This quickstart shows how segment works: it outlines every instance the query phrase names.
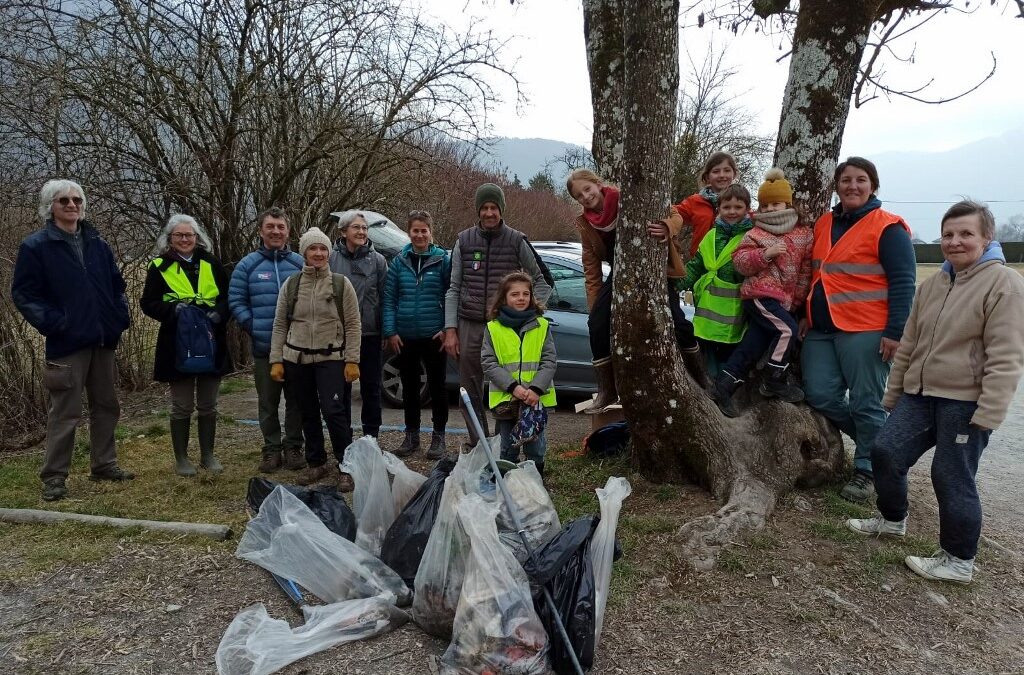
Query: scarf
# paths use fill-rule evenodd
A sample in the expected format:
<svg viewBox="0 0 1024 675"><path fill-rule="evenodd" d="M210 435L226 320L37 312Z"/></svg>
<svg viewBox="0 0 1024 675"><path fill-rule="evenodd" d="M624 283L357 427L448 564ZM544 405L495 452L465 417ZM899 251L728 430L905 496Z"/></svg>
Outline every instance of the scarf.
<svg viewBox="0 0 1024 675"><path fill-rule="evenodd" d="M755 214L754 219L757 226L772 234L778 235L782 235L792 231L797 223L797 214L794 208L788 208L780 211L770 212L759 212Z"/></svg>
<svg viewBox="0 0 1024 675"><path fill-rule="evenodd" d="M745 232L751 229L753 224L749 217L744 217L743 219L732 224L727 223L719 217L715 222L715 229L722 233L728 239L737 234Z"/></svg>
<svg viewBox="0 0 1024 675"><path fill-rule="evenodd" d="M500 309L497 319L501 324L518 332L521 327L538 315L537 311L531 308L522 311L514 309L504 304Z"/></svg>
<svg viewBox="0 0 1024 675"><path fill-rule="evenodd" d="M620 192L617 188L609 186L602 186L601 192L604 197L603 210L599 212L584 209L583 216L592 227L602 232L608 232L613 230L617 224L618 214L618 205Z"/></svg>
<svg viewBox="0 0 1024 675"><path fill-rule="evenodd" d="M702 197L709 202L717 212L719 198L717 192L709 186L705 186L697 193Z"/></svg>

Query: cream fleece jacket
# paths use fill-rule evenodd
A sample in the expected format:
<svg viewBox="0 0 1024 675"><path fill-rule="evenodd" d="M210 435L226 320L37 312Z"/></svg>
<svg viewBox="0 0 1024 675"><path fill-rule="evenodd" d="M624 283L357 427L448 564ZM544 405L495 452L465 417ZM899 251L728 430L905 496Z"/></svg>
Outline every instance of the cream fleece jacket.
<svg viewBox="0 0 1024 675"><path fill-rule="evenodd" d="M288 278L279 293L272 333L269 360L271 364L286 361L298 364L337 360L358 364L360 359L361 329L358 298L351 283L342 275L344 292L343 301L344 316L340 321L333 293L332 274L328 267L317 269L307 265L299 273ZM288 317L287 288L291 283L299 283L294 313L290 322ZM317 354L305 354L287 345L307 349L319 349L344 346L343 352L333 352L329 355Z"/></svg>
<svg viewBox="0 0 1024 675"><path fill-rule="evenodd" d="M889 378L883 406L890 410L904 392L963 401L977 401L978 407L970 423L993 430L1003 421L1024 369L1024 280L1018 272L1005 266L1001 259L983 259L973 267L951 277L947 265L918 288L911 312Z"/></svg>

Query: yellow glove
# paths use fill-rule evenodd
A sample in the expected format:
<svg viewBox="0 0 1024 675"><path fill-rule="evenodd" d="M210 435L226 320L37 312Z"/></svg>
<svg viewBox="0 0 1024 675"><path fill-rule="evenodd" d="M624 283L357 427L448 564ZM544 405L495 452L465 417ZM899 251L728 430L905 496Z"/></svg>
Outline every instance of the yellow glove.
<svg viewBox="0 0 1024 675"><path fill-rule="evenodd" d="M285 378L285 372L284 368L283 363L275 363L271 365L270 371L270 375L271 379L277 382L284 382Z"/></svg>
<svg viewBox="0 0 1024 675"><path fill-rule="evenodd" d="M360 372L358 364L352 363L346 363L344 372L346 383L352 383L359 379L360 375Z"/></svg>

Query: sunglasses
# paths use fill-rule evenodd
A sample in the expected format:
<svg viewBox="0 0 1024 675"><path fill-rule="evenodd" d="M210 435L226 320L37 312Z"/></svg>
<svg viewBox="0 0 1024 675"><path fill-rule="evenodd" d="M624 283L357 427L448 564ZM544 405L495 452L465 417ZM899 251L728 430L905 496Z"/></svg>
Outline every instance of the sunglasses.
<svg viewBox="0 0 1024 675"><path fill-rule="evenodd" d="M72 203L76 206L81 206L85 200L81 197L73 197L63 196L55 199L54 201L65 207Z"/></svg>

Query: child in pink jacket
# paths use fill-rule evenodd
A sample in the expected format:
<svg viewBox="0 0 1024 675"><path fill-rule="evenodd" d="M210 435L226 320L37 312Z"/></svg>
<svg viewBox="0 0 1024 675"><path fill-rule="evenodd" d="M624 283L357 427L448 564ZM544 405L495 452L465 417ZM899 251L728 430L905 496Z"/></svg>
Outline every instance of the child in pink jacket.
<svg viewBox="0 0 1024 675"><path fill-rule="evenodd" d="M748 325L747 333L722 368L711 389L712 397L725 415L733 418L739 414L731 397L752 367L767 352L766 375L759 387L760 394L794 403L804 400L801 388L787 383L786 372L796 343L798 328L793 313L807 295L811 276L813 229L802 222L792 204L792 189L781 170L773 167L766 175L765 181L758 190L758 211L754 217L755 225L745 236L733 255L733 267L746 278L740 290Z"/></svg>

